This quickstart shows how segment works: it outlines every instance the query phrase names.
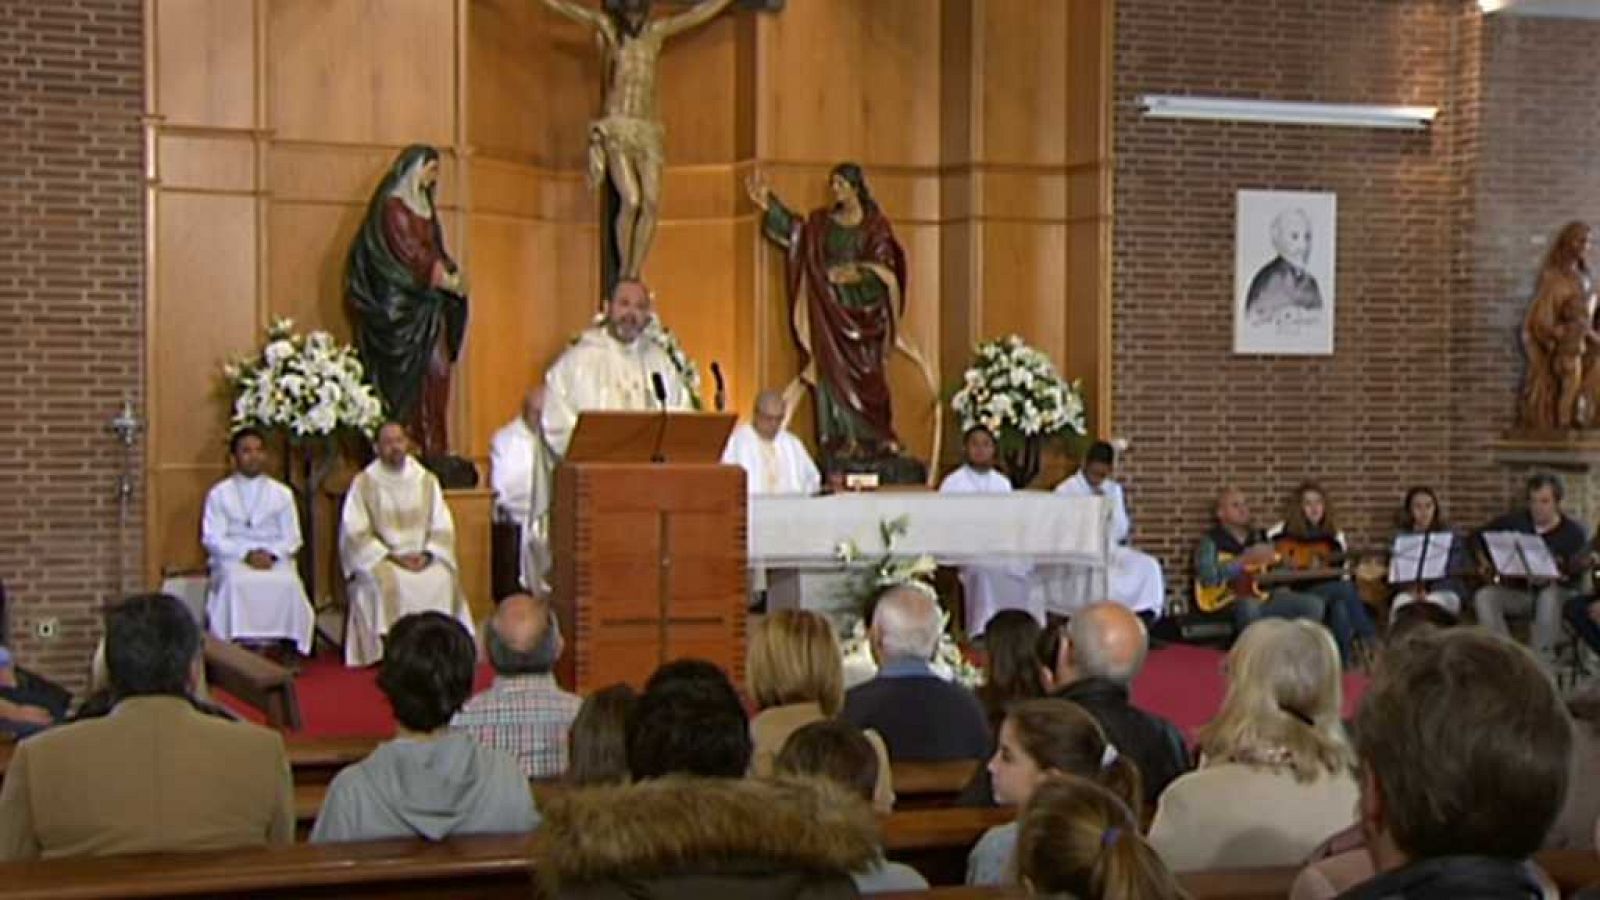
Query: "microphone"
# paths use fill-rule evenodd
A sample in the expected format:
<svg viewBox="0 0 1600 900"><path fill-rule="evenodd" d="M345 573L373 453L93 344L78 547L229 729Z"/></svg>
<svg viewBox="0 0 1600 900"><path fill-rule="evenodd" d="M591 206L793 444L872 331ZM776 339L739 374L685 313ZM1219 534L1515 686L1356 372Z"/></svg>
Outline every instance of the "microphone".
<svg viewBox="0 0 1600 900"><path fill-rule="evenodd" d="M662 447L668 420L667 397L666 385L662 375L659 371L652 371L651 376L652 386L659 405L660 412L651 460L652 463L665 463Z"/></svg>
<svg viewBox="0 0 1600 900"><path fill-rule="evenodd" d="M721 413L725 408L726 399L724 378L718 362L712 361L709 367L715 381L714 410Z"/></svg>
<svg viewBox="0 0 1600 900"><path fill-rule="evenodd" d="M651 372L651 380L655 396L661 409L665 412L667 399L667 394L665 382L660 372Z"/></svg>

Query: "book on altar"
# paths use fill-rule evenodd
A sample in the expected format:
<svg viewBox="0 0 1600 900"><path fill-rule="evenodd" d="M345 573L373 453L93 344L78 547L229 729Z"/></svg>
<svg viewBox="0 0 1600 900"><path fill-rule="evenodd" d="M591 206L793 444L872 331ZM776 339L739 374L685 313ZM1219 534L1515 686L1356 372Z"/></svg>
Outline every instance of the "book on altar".
<svg viewBox="0 0 1600 900"><path fill-rule="evenodd" d="M1439 580L1445 577L1454 538L1450 531L1418 534L1401 534L1396 537L1391 550L1388 581L1392 584L1407 584Z"/></svg>
<svg viewBox="0 0 1600 900"><path fill-rule="evenodd" d="M1504 531L1484 532L1482 536L1498 575L1509 577L1559 581L1563 575L1543 539L1538 535Z"/></svg>

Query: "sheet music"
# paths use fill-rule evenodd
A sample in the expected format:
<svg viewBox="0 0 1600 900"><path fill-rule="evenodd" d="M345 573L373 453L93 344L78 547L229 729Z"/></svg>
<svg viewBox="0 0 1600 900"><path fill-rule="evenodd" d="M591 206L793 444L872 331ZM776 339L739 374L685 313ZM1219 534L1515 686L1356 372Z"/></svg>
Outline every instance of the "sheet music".
<svg viewBox="0 0 1600 900"><path fill-rule="evenodd" d="M1498 532L1486 532L1482 535L1498 574L1509 577L1544 579L1555 581L1562 579L1562 573L1541 536L1514 532L1502 531Z"/></svg>
<svg viewBox="0 0 1600 900"><path fill-rule="evenodd" d="M1396 537L1392 547L1388 579L1390 584L1410 584L1422 581L1435 581L1445 577L1455 536L1449 532L1436 532L1425 534L1401 534Z"/></svg>

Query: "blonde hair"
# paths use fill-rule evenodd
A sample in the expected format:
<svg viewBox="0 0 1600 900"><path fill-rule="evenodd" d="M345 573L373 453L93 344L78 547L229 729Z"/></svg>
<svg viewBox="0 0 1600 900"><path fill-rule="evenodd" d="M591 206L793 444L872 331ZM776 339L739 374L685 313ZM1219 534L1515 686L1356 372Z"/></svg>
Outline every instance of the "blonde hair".
<svg viewBox="0 0 1600 900"><path fill-rule="evenodd" d="M1218 714L1199 731L1199 746L1205 759L1288 768L1299 782L1309 782L1321 776L1353 768L1355 759L1341 722L1342 688L1338 651L1328 631L1318 623L1305 620L1262 619L1249 626L1228 654L1228 690Z"/></svg>
<svg viewBox="0 0 1600 900"><path fill-rule="evenodd" d="M1019 816L1015 862L1018 879L1035 894L1047 896L1069 895L1082 900L1171 900L1187 897L1151 845L1141 836L1135 816L1114 794L1093 782L1071 775L1053 774L1038 786Z"/></svg>
<svg viewBox="0 0 1600 900"><path fill-rule="evenodd" d="M807 610L781 610L768 615L753 628L748 646L746 678L748 691L760 709L806 702L816 703L826 717L835 716L843 704L844 681L841 651L831 625L823 615Z"/></svg>

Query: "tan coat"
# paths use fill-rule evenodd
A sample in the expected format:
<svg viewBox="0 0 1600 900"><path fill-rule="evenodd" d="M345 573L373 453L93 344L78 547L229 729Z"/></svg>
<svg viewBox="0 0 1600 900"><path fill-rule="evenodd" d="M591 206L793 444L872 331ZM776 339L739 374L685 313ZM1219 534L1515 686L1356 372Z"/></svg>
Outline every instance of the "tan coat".
<svg viewBox="0 0 1600 900"><path fill-rule="evenodd" d="M182 697L150 696L125 699L106 717L60 726L18 744L0 790L0 861L91 855L218 849L292 842L294 819L291 773L280 735L255 725L226 721L198 712Z"/></svg>
<svg viewBox="0 0 1600 900"><path fill-rule="evenodd" d="M804 726L825 718L820 706L814 703L799 703L765 709L752 718L750 727L753 749L751 760L751 775L760 778L768 778L773 774L774 761L791 735ZM890 764L886 746L877 732L869 729L863 733L877 754L879 767L872 804L876 811L884 813L892 811L895 801Z"/></svg>
<svg viewBox="0 0 1600 900"><path fill-rule="evenodd" d="M1308 783L1297 782L1289 770L1228 763L1209 765L1178 778L1162 793L1148 839L1169 868L1177 873L1216 869L1299 865L1328 837L1350 826L1355 821L1359 790L1354 778L1347 772L1323 777Z"/></svg>

